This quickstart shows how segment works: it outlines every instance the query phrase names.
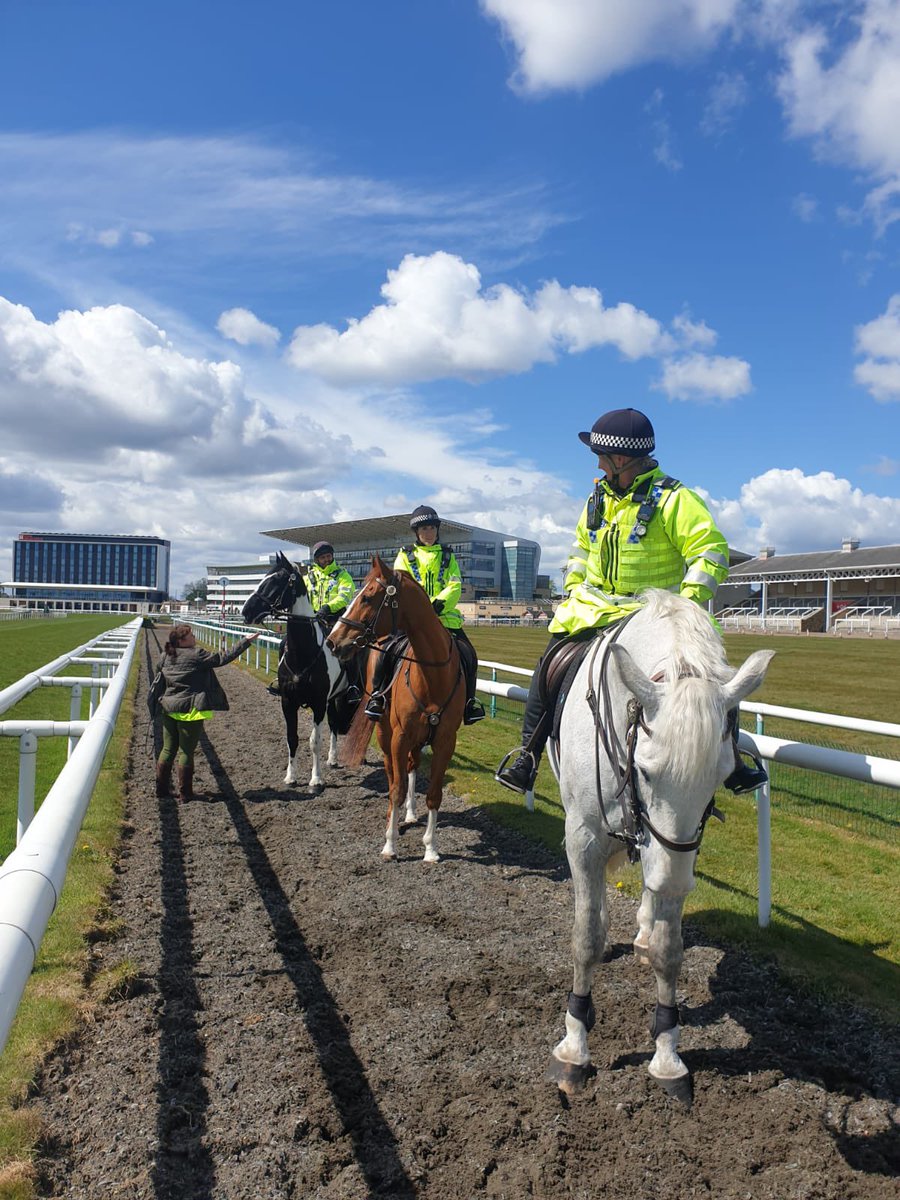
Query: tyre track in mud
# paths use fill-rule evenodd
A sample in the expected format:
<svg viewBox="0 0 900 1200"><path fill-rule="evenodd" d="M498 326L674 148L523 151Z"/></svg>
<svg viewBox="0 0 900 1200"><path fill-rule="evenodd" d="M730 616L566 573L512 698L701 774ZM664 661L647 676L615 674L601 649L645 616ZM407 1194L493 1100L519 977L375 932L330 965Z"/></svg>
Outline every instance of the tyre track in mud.
<svg viewBox="0 0 900 1200"><path fill-rule="evenodd" d="M421 828L404 833L399 863L380 861L385 812L384 777L373 750L360 770L331 769L321 794L281 785L286 760L280 707L258 681L235 665L220 672L232 709L209 722L198 754L194 803L155 800L144 703L149 671L145 647L127 786L127 822L111 907L123 933L94 947L95 969L128 961L130 984L96 1011L72 1045L49 1061L34 1100L43 1124L39 1194L85 1200L112 1197L357 1200L374 1196L458 1200L480 1197L713 1197L717 1200L885 1200L898 1194L897 1038L857 1010L825 1007L786 988L770 968L692 937L688 928L680 994L685 1022L682 1045L695 1076L696 1104L687 1113L647 1077L652 977L630 954L635 906L613 896L609 960L594 984L599 1019L590 1039L598 1073L568 1107L542 1076L561 1027L570 974L571 900L567 869L557 858L448 795L440 813L438 866L422 864Z"/></svg>

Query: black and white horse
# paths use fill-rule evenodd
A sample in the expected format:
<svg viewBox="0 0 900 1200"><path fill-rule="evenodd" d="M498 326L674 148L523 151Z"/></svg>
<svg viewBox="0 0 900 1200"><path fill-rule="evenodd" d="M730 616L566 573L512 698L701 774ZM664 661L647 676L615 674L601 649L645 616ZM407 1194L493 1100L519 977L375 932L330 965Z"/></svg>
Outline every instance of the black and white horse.
<svg viewBox="0 0 900 1200"><path fill-rule="evenodd" d="M311 710L313 723L309 741L312 769L309 786L318 789L324 782L320 768L322 727L327 717L330 733L328 766L337 766L337 736L347 731L360 699L359 688L351 689L351 680L325 642L327 631L315 616L303 571L279 552L274 570L265 577L256 591L243 605L242 618L248 624L261 623L266 616L286 617L287 634L282 644L277 673L289 755L284 784L296 783L295 763L298 746L298 709L305 706Z"/></svg>

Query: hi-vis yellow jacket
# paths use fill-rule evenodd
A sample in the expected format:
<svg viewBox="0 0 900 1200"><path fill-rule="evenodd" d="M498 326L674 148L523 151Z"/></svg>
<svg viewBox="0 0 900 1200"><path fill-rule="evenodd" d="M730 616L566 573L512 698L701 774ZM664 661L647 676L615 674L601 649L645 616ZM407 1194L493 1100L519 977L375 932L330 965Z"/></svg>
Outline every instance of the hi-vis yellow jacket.
<svg viewBox="0 0 900 1200"><path fill-rule="evenodd" d="M343 610L348 605L356 590L351 576L347 570L340 567L334 561L324 569L314 562L310 565L308 576L310 581L310 599L316 612L323 607L328 607L333 613Z"/></svg>
<svg viewBox="0 0 900 1200"><path fill-rule="evenodd" d="M709 600L729 573L728 546L700 495L672 479L657 467L636 478L628 493L620 497L604 479L597 484L595 505L591 497L580 515L563 585L567 594L548 626L550 633L576 633L587 628L601 628L638 607L634 594L647 587L657 587L677 592L701 604Z"/></svg>
<svg viewBox="0 0 900 1200"><path fill-rule="evenodd" d="M394 561L394 570L402 570L413 576L432 600L439 599L445 603L439 619L447 629L460 629L463 623L462 615L456 607L462 591L460 570L455 556L449 547L445 548L438 543L432 546L417 544L401 548Z"/></svg>

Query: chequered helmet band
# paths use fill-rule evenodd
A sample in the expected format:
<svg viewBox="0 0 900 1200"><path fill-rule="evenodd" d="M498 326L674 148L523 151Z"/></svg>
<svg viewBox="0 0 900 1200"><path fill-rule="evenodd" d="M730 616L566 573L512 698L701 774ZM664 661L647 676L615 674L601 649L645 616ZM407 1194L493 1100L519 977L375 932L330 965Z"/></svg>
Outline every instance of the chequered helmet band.
<svg viewBox="0 0 900 1200"><path fill-rule="evenodd" d="M591 446L616 450L644 450L648 451L654 448L654 439L650 437L633 437L614 434L608 434L591 432Z"/></svg>

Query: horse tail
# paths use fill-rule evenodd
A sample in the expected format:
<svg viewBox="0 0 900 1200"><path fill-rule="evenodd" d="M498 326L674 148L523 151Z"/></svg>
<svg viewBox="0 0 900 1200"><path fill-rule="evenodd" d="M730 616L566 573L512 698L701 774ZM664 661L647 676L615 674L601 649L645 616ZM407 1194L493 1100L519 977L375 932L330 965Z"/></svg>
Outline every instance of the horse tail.
<svg viewBox="0 0 900 1200"><path fill-rule="evenodd" d="M342 745L341 756L346 767L357 767L361 766L365 758L366 751L370 743L374 727L370 718L366 715L364 705L360 704L355 713L349 729Z"/></svg>

